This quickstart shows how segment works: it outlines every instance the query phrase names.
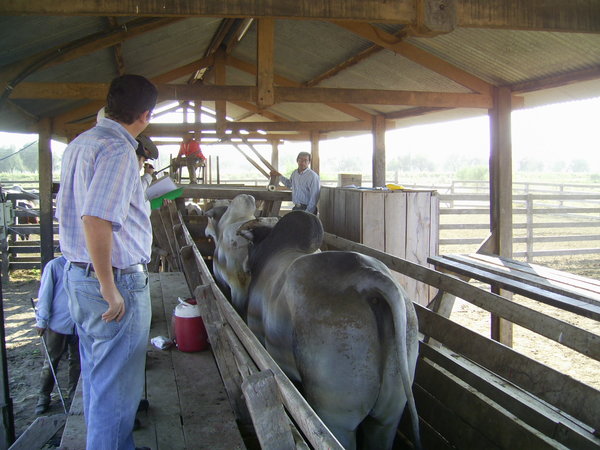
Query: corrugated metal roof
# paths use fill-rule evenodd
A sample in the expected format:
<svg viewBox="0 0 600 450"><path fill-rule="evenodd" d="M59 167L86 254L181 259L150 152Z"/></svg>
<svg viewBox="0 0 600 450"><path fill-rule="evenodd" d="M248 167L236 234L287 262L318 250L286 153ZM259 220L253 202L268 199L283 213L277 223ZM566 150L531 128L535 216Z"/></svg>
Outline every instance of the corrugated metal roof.
<svg viewBox="0 0 600 450"><path fill-rule="evenodd" d="M559 73L566 73L600 66L600 35L590 34L563 33L481 29L457 29L451 33L431 38L409 38L408 41L433 54L493 84L506 85L543 78Z"/></svg>
<svg viewBox="0 0 600 450"><path fill-rule="evenodd" d="M371 41L332 23L309 20L275 20L275 74L301 84L309 83L319 77L318 88L376 89L427 92L468 93L469 89L447 77L387 49L372 52L366 58L351 59L374 46ZM493 85L502 86L552 78L569 77L584 72L600 78L600 34L567 33L471 28L458 28L451 32L433 37L408 37L407 42L427 52L442 63L448 63ZM204 57L222 26L228 23L236 25L242 20L214 18L186 18L123 41L122 53L125 70L152 78ZM0 70L45 51L110 29L106 17L88 17L16 16L0 18L0 38L4 46L0 51ZM113 48L103 48L87 55L36 72L22 80L26 82L86 82L107 83L118 73ZM300 121L345 121L359 119L326 105L314 103L280 103L265 109L288 119ZM584 96L591 97L600 95L599 82L567 84L555 89L525 94L526 106ZM36 117L56 116L86 102L70 100L53 100L13 99L16 105ZM233 45L232 56L246 63L256 64L257 25L255 20L241 40ZM230 66L227 70L227 84L251 86L257 81L254 75ZM413 108L406 105L364 105L354 105L369 114L398 113ZM227 114L234 118L270 120L229 102ZM377 24L375 28L388 37L402 30L403 26L396 24ZM8 120L9 111L1 111L0 116L0 130L15 126L15 119ZM430 119L419 116L415 119L402 119L401 123ZM209 71L204 83L212 83L213 72ZM192 74L179 77L178 83L185 83ZM122 24L133 19L121 16L117 21ZM486 114L486 110L458 109L466 111ZM449 114L441 112L431 117L442 117Z"/></svg>

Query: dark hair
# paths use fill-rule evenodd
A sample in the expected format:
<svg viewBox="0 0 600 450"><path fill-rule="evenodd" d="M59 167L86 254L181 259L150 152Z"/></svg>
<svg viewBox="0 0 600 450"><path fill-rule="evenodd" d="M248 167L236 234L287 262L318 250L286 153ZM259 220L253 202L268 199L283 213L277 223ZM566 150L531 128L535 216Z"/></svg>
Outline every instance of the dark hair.
<svg viewBox="0 0 600 450"><path fill-rule="evenodd" d="M112 119L129 125L134 122L145 112L153 109L157 100L158 92L156 88L149 80L142 76L127 74L115 78L111 83L107 97L106 115Z"/></svg>
<svg viewBox="0 0 600 450"><path fill-rule="evenodd" d="M311 162L312 158L310 153L306 152L300 152L297 156L297 160L301 158L302 157L308 157L309 162Z"/></svg>

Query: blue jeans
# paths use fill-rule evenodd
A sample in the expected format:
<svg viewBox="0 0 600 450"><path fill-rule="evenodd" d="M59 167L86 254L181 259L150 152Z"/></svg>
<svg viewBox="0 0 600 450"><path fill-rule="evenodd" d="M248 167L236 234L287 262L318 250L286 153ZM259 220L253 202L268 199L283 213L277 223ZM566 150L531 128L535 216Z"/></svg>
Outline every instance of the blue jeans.
<svg viewBox="0 0 600 450"><path fill-rule="evenodd" d="M101 297L99 281L87 270L68 263L65 267L65 288L68 294L70 313L77 327L80 343L80 349L84 412L87 429L87 450L131 450L135 448L132 432L136 413L143 392L145 360L151 317L151 307L147 272L121 274L116 269L115 282L125 302L126 313L120 322L104 322L101 317L108 307L107 302Z"/></svg>

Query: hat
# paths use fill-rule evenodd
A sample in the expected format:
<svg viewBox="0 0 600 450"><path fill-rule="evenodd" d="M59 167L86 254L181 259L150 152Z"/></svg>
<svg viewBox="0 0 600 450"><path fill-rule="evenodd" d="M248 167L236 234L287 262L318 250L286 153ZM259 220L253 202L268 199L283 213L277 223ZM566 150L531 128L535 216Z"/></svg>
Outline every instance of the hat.
<svg viewBox="0 0 600 450"><path fill-rule="evenodd" d="M138 149L135 150L138 155L146 157L148 159L157 159L159 154L157 146L153 143L151 139L144 135L140 134L136 140L139 142Z"/></svg>

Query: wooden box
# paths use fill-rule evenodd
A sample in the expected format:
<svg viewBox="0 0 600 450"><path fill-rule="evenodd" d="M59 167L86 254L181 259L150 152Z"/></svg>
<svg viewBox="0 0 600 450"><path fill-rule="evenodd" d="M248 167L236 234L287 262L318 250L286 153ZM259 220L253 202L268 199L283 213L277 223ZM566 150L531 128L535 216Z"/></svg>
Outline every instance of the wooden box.
<svg viewBox="0 0 600 450"><path fill-rule="evenodd" d="M436 190L405 190L391 191L322 187L319 205L319 212L325 231L428 267L427 258L431 255L437 255L438 251L439 201ZM395 273L397 279L413 301L426 305L435 293L435 289L415 280Z"/></svg>
<svg viewBox="0 0 600 450"><path fill-rule="evenodd" d="M362 185L362 175L360 174L338 174L338 187L342 187L352 185L359 187Z"/></svg>

